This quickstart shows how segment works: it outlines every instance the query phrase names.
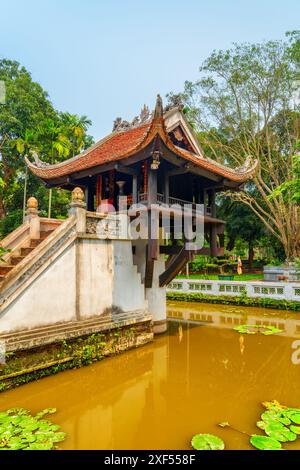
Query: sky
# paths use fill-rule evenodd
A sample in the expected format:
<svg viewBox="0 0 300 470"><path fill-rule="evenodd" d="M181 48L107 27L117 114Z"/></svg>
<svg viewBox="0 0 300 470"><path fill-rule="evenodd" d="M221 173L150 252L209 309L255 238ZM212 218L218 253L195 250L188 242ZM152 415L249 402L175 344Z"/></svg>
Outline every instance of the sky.
<svg viewBox="0 0 300 470"><path fill-rule="evenodd" d="M94 122L90 132L96 140L111 132L113 120L118 116L131 121L145 103L153 110L157 93L164 97L169 91L182 91L185 80L197 80L199 67L214 49L226 49L234 42L256 42L269 39L282 39L286 31L299 29L300 9L300 0L159 0L0 0L0 58L7 58L18 61L30 71L34 80L40 83L48 93L56 109L87 116Z"/></svg>

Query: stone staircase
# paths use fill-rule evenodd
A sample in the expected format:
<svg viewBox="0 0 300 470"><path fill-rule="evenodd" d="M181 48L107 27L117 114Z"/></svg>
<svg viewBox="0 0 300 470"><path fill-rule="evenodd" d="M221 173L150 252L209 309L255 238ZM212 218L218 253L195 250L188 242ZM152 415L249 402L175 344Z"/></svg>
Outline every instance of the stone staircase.
<svg viewBox="0 0 300 470"><path fill-rule="evenodd" d="M38 347L42 345L49 344L64 340L97 333L105 330L109 330L129 325L133 325L141 322L152 321L152 316L142 311L137 311L128 313L108 315L101 318L94 318L85 320L68 322L17 332L4 334L0 335L0 341L5 342L6 352L29 349Z"/></svg>
<svg viewBox="0 0 300 470"><path fill-rule="evenodd" d="M12 253L6 261L0 261L0 285L5 280L7 275L21 262L33 252L37 248L39 244L43 242L54 230L48 230L40 233L40 239L30 239L28 247L28 241L24 241L24 246L19 247L15 254L13 251Z"/></svg>

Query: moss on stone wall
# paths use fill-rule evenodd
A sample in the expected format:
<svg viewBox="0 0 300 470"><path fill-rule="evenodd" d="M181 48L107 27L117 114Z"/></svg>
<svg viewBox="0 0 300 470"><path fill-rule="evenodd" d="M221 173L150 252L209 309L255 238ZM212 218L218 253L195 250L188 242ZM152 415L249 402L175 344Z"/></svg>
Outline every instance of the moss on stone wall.
<svg viewBox="0 0 300 470"><path fill-rule="evenodd" d="M167 299L175 301L197 302L217 304L234 305L243 306L268 308L285 310L296 311L300 311L300 302L269 298L251 298L244 295L238 296L215 296L204 294L194 293L167 292Z"/></svg>
<svg viewBox="0 0 300 470"><path fill-rule="evenodd" d="M119 353L126 350L140 346L147 343L153 339L151 321L141 323L105 331L74 339L66 340L37 348L6 353L6 364L0 368L0 391L4 391L40 378L55 374L64 370L81 367L102 360L104 357Z"/></svg>

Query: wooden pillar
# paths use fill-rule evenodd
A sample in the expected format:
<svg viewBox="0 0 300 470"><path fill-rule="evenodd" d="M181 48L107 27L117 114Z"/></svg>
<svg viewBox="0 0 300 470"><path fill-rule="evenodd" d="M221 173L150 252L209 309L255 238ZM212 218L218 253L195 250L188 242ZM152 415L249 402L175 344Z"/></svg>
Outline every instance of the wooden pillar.
<svg viewBox="0 0 300 470"><path fill-rule="evenodd" d="M133 175L132 186L132 200L133 204L136 204L138 201L138 180L137 175Z"/></svg>
<svg viewBox="0 0 300 470"><path fill-rule="evenodd" d="M206 214L207 203L208 205L207 200L207 192L204 188L203 193L203 201L205 212Z"/></svg>
<svg viewBox="0 0 300 470"><path fill-rule="evenodd" d="M211 255L212 257L216 257L218 254L217 235L217 224L212 223L211 225L210 223L210 247Z"/></svg>
<svg viewBox="0 0 300 470"><path fill-rule="evenodd" d="M157 202L157 170L149 170L148 175L148 207L152 204L156 204Z"/></svg>
<svg viewBox="0 0 300 470"><path fill-rule="evenodd" d="M95 210L94 205L94 190L93 185L94 184L90 183L87 190L87 210L92 212Z"/></svg>
<svg viewBox="0 0 300 470"><path fill-rule="evenodd" d="M209 198L209 202L208 203L211 209L211 215L212 217L216 217L216 194L214 189L211 189L208 194Z"/></svg>
<svg viewBox="0 0 300 470"><path fill-rule="evenodd" d="M157 239L152 239L151 235L152 231L152 228L156 229L156 218L160 215L155 212L157 211L150 210L152 204L157 204L157 170L149 170L148 177L148 240L149 238L148 247L148 259L157 259L159 250L158 249L159 242L157 233Z"/></svg>
<svg viewBox="0 0 300 470"><path fill-rule="evenodd" d="M167 172L165 172L164 177L164 187L165 199L165 203L168 204L169 204L169 198L170 194L169 193L169 176Z"/></svg>
<svg viewBox="0 0 300 470"><path fill-rule="evenodd" d="M152 238L152 227L157 227L158 224L156 223L158 214L156 214L156 211L151 210L151 205L157 203L157 170L149 170L148 173L147 185L148 189L148 242L146 255L145 284L145 288L151 288L153 281L154 261L158 259L159 253L159 245L158 232L156 238Z"/></svg>
<svg viewBox="0 0 300 470"><path fill-rule="evenodd" d="M97 211L99 206L100 206L102 199L102 175L98 175L97 177L96 186L96 209Z"/></svg>
<svg viewBox="0 0 300 470"><path fill-rule="evenodd" d="M143 171L143 192L146 193L147 193L148 189L148 162L149 161L145 160L142 167Z"/></svg>

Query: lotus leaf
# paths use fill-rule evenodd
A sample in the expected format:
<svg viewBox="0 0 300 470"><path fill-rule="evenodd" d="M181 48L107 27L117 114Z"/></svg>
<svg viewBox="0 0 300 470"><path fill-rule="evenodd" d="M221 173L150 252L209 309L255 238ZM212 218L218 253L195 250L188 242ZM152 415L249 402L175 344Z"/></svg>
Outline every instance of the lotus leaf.
<svg viewBox="0 0 300 470"><path fill-rule="evenodd" d="M275 423L266 424L265 433L272 438L278 441L282 442L286 442L293 441L297 439L297 435L284 426L279 423L273 424Z"/></svg>
<svg viewBox="0 0 300 470"><path fill-rule="evenodd" d="M25 450L51 450L53 448L53 444L50 442L48 443L34 443L29 445Z"/></svg>
<svg viewBox="0 0 300 470"><path fill-rule="evenodd" d="M192 439L191 443L193 448L197 450L223 450L225 447L224 442L219 437L209 434L196 434Z"/></svg>
<svg viewBox="0 0 300 470"><path fill-rule="evenodd" d="M260 429L264 430L266 426L267 425L265 421L258 421L256 424L256 426Z"/></svg>
<svg viewBox="0 0 300 470"><path fill-rule="evenodd" d="M296 424L300 424L300 410L289 409L285 411L285 416L289 419L294 423Z"/></svg>
<svg viewBox="0 0 300 470"><path fill-rule="evenodd" d="M55 443L63 441L65 438L65 433L61 432L57 432L60 428L60 426L54 424L50 421L41 419L44 415L54 413L57 409L51 408L42 411L35 416L31 416L29 411L21 408L13 408L5 412L0 412L0 450L49 450L53 448Z"/></svg>
<svg viewBox="0 0 300 470"><path fill-rule="evenodd" d="M290 430L294 433L298 435L300 435L300 426L296 426L292 425L290 426Z"/></svg>
<svg viewBox="0 0 300 470"><path fill-rule="evenodd" d="M240 325L236 327L235 326L234 330L237 331L242 334L255 334L260 332L261 334L266 335L270 335L280 333L283 331L279 329L272 326L264 325Z"/></svg>
<svg viewBox="0 0 300 470"><path fill-rule="evenodd" d="M45 415L49 414L53 414L57 411L56 408L47 408L36 414L35 418L39 420L40 419L44 417Z"/></svg>
<svg viewBox="0 0 300 470"><path fill-rule="evenodd" d="M261 416L262 420L266 422L267 423L276 421L282 423L280 424L288 425L292 422L284 415L284 417L280 411L280 413L273 411L265 411Z"/></svg>
<svg viewBox="0 0 300 470"><path fill-rule="evenodd" d="M250 439L250 443L256 448L260 450L280 450L281 448L281 443L271 437L258 435L252 435Z"/></svg>
<svg viewBox="0 0 300 470"><path fill-rule="evenodd" d="M287 407L283 405L282 405L276 400L271 401L273 402L264 402L262 403L264 407L268 410L273 410L278 412L282 412L282 411L287 409Z"/></svg>

